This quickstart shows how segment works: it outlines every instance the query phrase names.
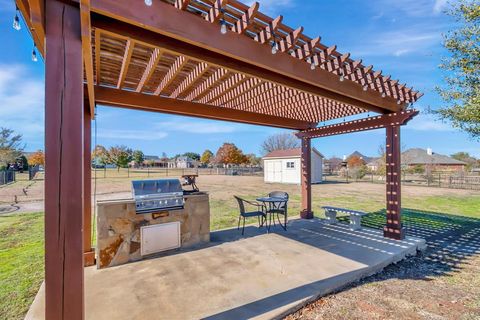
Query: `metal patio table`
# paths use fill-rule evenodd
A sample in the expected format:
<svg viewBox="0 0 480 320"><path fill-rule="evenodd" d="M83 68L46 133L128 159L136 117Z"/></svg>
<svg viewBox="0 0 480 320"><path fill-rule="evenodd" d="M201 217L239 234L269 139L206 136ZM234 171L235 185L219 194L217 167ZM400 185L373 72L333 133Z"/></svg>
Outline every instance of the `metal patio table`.
<svg viewBox="0 0 480 320"><path fill-rule="evenodd" d="M266 221L267 225L267 229L269 232L272 222L272 216L276 213L279 221L280 226L286 231L287 219L287 210L288 198L280 197L261 197L256 199L256 200L265 204L266 212L269 216L269 219ZM278 218L278 214L284 214L284 224L282 225L279 218ZM273 216L273 223L275 226L275 220Z"/></svg>

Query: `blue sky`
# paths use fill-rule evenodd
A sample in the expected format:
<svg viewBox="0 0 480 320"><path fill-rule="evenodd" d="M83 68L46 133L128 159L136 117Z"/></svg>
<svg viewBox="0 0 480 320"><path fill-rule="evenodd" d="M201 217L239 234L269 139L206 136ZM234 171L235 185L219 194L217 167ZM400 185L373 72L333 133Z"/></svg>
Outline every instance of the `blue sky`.
<svg viewBox="0 0 480 320"><path fill-rule="evenodd" d="M294 27L302 25L305 33L313 37L319 34L326 45L337 44L340 52L351 52L353 59L362 59L366 65L373 64L375 68L425 93L415 107L423 111L428 106L435 108L442 104L434 89L441 81L441 73L438 68L442 56L447 54L441 45L442 34L453 27L454 22L442 13L446 6L447 0L337 0L259 0L261 10L273 16L282 13L286 24ZM207 148L215 151L224 141L233 142L247 153L260 153L260 144L268 135L283 131L278 129L128 110L100 107L97 112L97 142L106 146L121 144L155 155L165 152L170 156L188 151L201 152ZM0 0L0 31L2 47L0 54L0 126L11 128L23 134L28 150L43 149L44 131L44 66L41 59L35 64L30 58L33 44L24 25L20 33L12 29L12 21L15 9L13 0ZM446 123L442 123L423 113L402 129L402 144L404 148L417 147L425 148L430 147L437 153L449 154L459 151L466 151L480 157L480 144L468 138L466 134L453 129ZM340 156L358 150L367 155L376 155L380 145L384 143L384 130L379 130L313 140L313 145L327 156Z"/></svg>

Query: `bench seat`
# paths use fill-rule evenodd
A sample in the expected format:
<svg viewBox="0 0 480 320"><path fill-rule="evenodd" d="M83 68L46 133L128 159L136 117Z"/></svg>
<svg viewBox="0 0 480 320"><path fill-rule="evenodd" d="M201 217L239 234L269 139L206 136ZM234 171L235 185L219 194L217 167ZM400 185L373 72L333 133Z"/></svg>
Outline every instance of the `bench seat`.
<svg viewBox="0 0 480 320"><path fill-rule="evenodd" d="M361 229L361 218L368 214L361 211L329 206L324 206L321 208L325 210L326 222L328 224L334 224L338 222L337 217L337 212L348 214L350 221L350 228L353 230L357 230Z"/></svg>

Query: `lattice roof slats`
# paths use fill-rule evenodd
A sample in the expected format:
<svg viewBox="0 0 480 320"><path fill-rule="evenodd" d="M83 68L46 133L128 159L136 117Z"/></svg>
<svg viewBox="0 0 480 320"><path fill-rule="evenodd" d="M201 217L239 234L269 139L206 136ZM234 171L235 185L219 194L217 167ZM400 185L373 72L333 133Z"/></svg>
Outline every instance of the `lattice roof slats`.
<svg viewBox="0 0 480 320"><path fill-rule="evenodd" d="M135 44L132 40L128 39L125 46L125 52L123 57L122 62L119 79L118 80L117 84L117 88L122 88L123 83L127 74L127 71L129 66Z"/></svg>
<svg viewBox="0 0 480 320"><path fill-rule="evenodd" d="M210 89L211 87L216 85L217 81L221 80L223 78L228 74L228 71L224 69L220 68L217 70L211 75L207 78L195 89L188 95L185 99L190 101L197 100L203 95L204 95L206 91Z"/></svg>
<svg viewBox="0 0 480 320"><path fill-rule="evenodd" d="M188 90L191 86L207 72L209 67L208 64L204 63L205 62L200 62L188 75L183 81L174 91L170 96L172 98L183 97L184 92Z"/></svg>
<svg viewBox="0 0 480 320"><path fill-rule="evenodd" d="M258 2L254 2L251 7L247 10L237 22L234 26L234 31L240 34L244 34L251 27L258 12L259 7L259 3Z"/></svg>
<svg viewBox="0 0 480 320"><path fill-rule="evenodd" d="M175 79L175 78L182 69L186 64L189 60L183 56L178 56L173 64L157 88L154 93L156 95L160 95Z"/></svg>
<svg viewBox="0 0 480 320"><path fill-rule="evenodd" d="M149 61L147 65L139 82L135 91L140 93L143 89L146 83L148 82L155 71L163 53L163 51L162 50L158 48L154 48L151 54L150 60Z"/></svg>

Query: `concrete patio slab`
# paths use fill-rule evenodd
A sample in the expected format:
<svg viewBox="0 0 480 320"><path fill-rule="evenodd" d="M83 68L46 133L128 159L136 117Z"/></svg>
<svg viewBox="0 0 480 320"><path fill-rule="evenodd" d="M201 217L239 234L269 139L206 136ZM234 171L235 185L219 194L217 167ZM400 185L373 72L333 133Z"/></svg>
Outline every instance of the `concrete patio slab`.
<svg viewBox="0 0 480 320"><path fill-rule="evenodd" d="M244 237L235 229L212 232L210 245L192 250L181 250L159 257L101 270L90 267L85 269L86 319L269 319L281 317L299 308L309 301L343 287L366 276L379 272L386 266L401 260L410 255L414 255L425 247L424 239L409 237L403 241L388 240L383 237L383 231L365 228L352 232L346 224L327 225L320 219L290 221L287 231L277 228L268 234L262 229L251 227L246 228ZM43 319L44 307L44 293L41 289L28 314L26 319Z"/></svg>

